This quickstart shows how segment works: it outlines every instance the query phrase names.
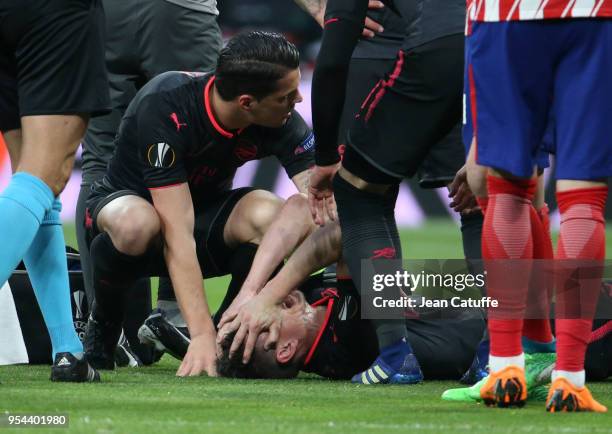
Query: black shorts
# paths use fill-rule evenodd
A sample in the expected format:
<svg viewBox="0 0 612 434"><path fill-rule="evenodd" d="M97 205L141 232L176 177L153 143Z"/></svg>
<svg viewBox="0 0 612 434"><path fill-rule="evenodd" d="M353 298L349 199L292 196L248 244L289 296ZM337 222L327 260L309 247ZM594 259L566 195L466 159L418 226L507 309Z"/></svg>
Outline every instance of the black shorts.
<svg viewBox="0 0 612 434"><path fill-rule="evenodd" d="M461 130L463 63L463 35L453 35L436 40L404 53L400 51L387 76L367 91L359 106L358 113L348 132L347 144L372 166L381 172L398 180L419 173L421 185L429 187L438 187L450 182L465 160L465 153L461 140ZM363 86L366 81L370 83L383 67L381 61L353 60L361 66L367 61L371 66L350 68L355 85L350 85L347 93L353 108L357 104L354 100L356 94L364 95ZM367 180L367 173L354 173ZM389 65L384 60L385 66L389 70Z"/></svg>
<svg viewBox="0 0 612 434"><path fill-rule="evenodd" d="M104 59L104 11L100 0L8 0L0 3L0 131L20 128L20 116L84 113L93 116L108 112L110 108L107 75Z"/></svg>
<svg viewBox="0 0 612 434"><path fill-rule="evenodd" d="M228 267L234 249L226 244L223 236L225 225L232 211L241 198L257 189L250 187L244 187L236 189L224 191L199 203L195 211L195 218L194 237L196 244L196 250L199 263L205 278L221 276L231 273ZM123 196L132 195L140 196L135 192L130 190L122 190L109 193L98 187L94 189L88 198L84 224L86 231L87 243L89 247L92 241L100 232L97 226L97 216L102 209L113 200ZM155 262L146 273L151 276L169 276L163 258L163 254L160 250L160 260Z"/></svg>
<svg viewBox="0 0 612 434"><path fill-rule="evenodd" d="M216 15L185 8L164 0L149 0L142 2L119 0L104 0L107 39L106 44L106 62L108 69L112 112L105 116L96 118L91 121L85 138L82 167L84 184L90 184L102 177L114 150L114 140L122 117L137 91L153 77L167 71L210 71L214 69L221 46L222 39Z"/></svg>

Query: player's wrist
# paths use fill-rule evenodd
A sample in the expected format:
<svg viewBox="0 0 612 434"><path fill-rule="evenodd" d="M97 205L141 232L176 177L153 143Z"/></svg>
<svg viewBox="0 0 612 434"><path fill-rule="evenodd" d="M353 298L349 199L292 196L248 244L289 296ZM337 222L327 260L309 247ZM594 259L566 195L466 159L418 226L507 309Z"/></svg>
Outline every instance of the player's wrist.
<svg viewBox="0 0 612 434"><path fill-rule="evenodd" d="M316 165L320 167L329 166L333 166L337 164L340 160L340 156L338 153L337 149L333 148L328 151L320 151L315 154L315 161Z"/></svg>
<svg viewBox="0 0 612 434"><path fill-rule="evenodd" d="M282 304L286 295L282 292L277 290L273 287L266 287L266 290L261 292L258 296L263 304L267 306L277 306Z"/></svg>
<svg viewBox="0 0 612 434"><path fill-rule="evenodd" d="M238 296L252 297L257 295L261 290L262 287L259 285L243 285L243 286L240 290Z"/></svg>
<svg viewBox="0 0 612 434"><path fill-rule="evenodd" d="M188 326L191 338L204 337L211 337L214 339L216 336L216 330L213 323L211 319L207 321L202 321L192 326Z"/></svg>

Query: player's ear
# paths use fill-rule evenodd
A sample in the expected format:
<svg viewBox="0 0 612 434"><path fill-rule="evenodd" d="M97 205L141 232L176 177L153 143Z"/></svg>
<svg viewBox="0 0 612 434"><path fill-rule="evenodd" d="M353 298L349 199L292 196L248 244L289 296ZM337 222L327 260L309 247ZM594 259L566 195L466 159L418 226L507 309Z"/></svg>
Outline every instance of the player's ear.
<svg viewBox="0 0 612 434"><path fill-rule="evenodd" d="M292 338L285 341L278 343L276 349L276 359L278 363L284 364L290 362L293 358L297 350L298 340L294 338Z"/></svg>
<svg viewBox="0 0 612 434"><path fill-rule="evenodd" d="M254 97L251 95L245 94L238 96L238 103L241 108L247 111L251 111L253 107L254 102L256 101Z"/></svg>

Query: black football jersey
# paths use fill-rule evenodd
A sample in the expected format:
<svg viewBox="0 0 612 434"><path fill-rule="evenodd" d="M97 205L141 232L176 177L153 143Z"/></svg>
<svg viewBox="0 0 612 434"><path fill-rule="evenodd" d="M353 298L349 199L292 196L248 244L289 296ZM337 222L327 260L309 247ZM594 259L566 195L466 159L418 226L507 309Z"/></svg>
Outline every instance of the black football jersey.
<svg viewBox="0 0 612 434"><path fill-rule="evenodd" d="M325 319L306 358L302 370L313 373L332 379L349 379L354 375L367 369L374 361L379 353L378 341L374 327L370 320L361 318L361 300L352 280L336 280L333 274L321 274L312 277L300 288L304 293L307 301L314 306L322 306L326 308ZM484 318L478 308L446 311L443 319L406 318L405 322L408 340L426 378L431 379L458 379L470 365L485 328Z"/></svg>
<svg viewBox="0 0 612 434"><path fill-rule="evenodd" d="M378 354L378 344L374 329L370 321L361 319L360 298L351 280L337 280L333 277L322 274L310 278L300 289L304 292L307 301L314 306L325 306L327 309L325 321L305 362L303 371L315 373L329 379L347 379L356 373L367 369Z"/></svg>
<svg viewBox="0 0 612 434"><path fill-rule="evenodd" d="M172 71L157 76L144 86L130 104L122 120L116 139L116 148L102 183L107 190L133 190L146 199L151 200L150 190L187 182L195 205L202 198L231 188L236 169L248 161L275 155L281 163L290 178L314 165L314 136L300 115L296 111L281 128L270 128L254 125L235 131L227 131L216 120L210 104L209 96L215 75Z"/></svg>

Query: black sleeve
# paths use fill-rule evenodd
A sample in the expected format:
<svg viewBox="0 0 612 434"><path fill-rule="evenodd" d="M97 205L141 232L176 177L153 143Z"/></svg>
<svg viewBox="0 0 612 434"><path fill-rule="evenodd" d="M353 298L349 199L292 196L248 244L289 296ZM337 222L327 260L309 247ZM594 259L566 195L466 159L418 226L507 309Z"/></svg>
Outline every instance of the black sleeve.
<svg viewBox="0 0 612 434"><path fill-rule="evenodd" d="M316 155L316 161L318 165L330 165L339 161L337 146L338 128L345 98L345 90L351 56L354 48L362 31L367 9L368 0L328 0L328 8L329 12L326 16L323 37L313 77L312 88L313 123L315 136L317 144Z"/></svg>
<svg viewBox="0 0 612 434"><path fill-rule="evenodd" d="M151 95L142 100L136 115L137 119L137 137L140 160L143 165L143 181L147 188L159 188L182 183L187 181L187 177L183 159L187 149L189 139L187 133L182 131L177 132L170 115L176 111L158 95Z"/></svg>
<svg viewBox="0 0 612 434"><path fill-rule="evenodd" d="M299 113L294 110L291 116L282 128L270 129L270 136L265 139L265 145L269 147L269 153L275 155L281 163L289 177L291 178L301 172L308 169L314 165L315 142L313 133Z"/></svg>

